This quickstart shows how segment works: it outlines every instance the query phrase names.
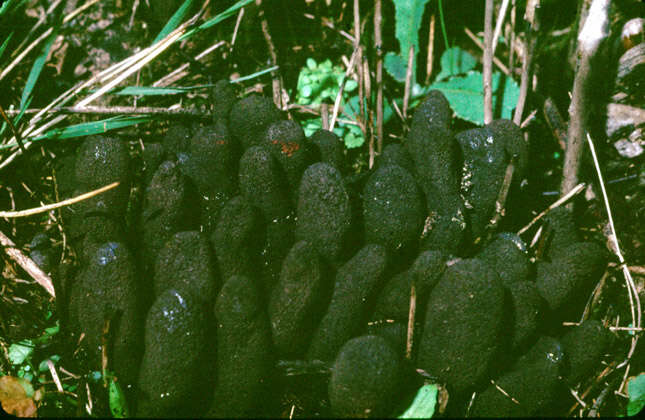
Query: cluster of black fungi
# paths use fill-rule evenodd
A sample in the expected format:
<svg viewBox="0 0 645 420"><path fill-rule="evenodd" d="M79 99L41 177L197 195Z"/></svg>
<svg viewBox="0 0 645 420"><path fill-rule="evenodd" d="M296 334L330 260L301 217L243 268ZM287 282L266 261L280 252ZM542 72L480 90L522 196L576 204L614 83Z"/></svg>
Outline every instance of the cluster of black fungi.
<svg viewBox="0 0 645 420"><path fill-rule="evenodd" d="M58 172L60 194L72 196L118 181L119 187L64 210L66 231L80 262L76 270L62 270L57 286L67 331L84 346L87 359L99 369L104 344L110 369L115 372L137 416L263 417L284 415L285 395L313 394L291 398L314 405L307 415L340 416L391 416L406 405L425 379L445 385L449 395L448 414L480 416L521 416L563 414L562 395L597 366L612 337L600 322L591 320L563 331L560 323L582 305L605 268L609 254L599 244L581 241L570 212L560 207L544 218L551 234L538 263L531 263L524 241L512 233L487 234L509 161L513 160L517 181L527 168L528 150L519 128L508 120L497 120L481 128L452 133L450 106L441 92L431 91L414 112L409 132L402 144L388 144L371 170L357 174L348 167L343 144L334 133L322 129L307 139L297 122L285 119L268 98L253 95L238 100L226 81L216 84L214 124L191 129L176 123L158 143L146 142L143 154L143 200L130 233L123 226L133 178L128 143L113 136L87 137L73 155L63 160ZM294 387L280 367L286 360L328 368L304 372ZM411 289L414 284L416 307L411 349L407 349Z"/></svg>

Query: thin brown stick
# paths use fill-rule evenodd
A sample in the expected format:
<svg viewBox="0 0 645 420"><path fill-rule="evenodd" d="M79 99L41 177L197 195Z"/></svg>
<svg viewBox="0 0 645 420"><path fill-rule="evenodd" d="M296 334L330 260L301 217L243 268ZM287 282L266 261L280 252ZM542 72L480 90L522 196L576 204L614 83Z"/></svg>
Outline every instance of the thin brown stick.
<svg viewBox="0 0 645 420"><path fill-rule="evenodd" d="M416 307L417 296L416 295L416 289L414 279L411 284L410 299L409 312L407 329L406 350L406 358L411 361L413 343L414 327Z"/></svg>
<svg viewBox="0 0 645 420"><path fill-rule="evenodd" d="M62 207L71 205L90 198L119 186L119 182L115 182L100 188L60 202L26 210L18 211L0 211L0 217L11 218L24 217L42 213Z"/></svg>
<svg viewBox="0 0 645 420"><path fill-rule="evenodd" d="M433 12L430 17L427 54L426 73L425 84L427 85L429 83L433 68L434 48L435 23L436 15Z"/></svg>
<svg viewBox="0 0 645 420"><path fill-rule="evenodd" d="M511 159L511 162L507 166L502 184L499 191L497 199L495 203L495 213L493 217L490 221L490 229L494 229L499 221L505 214L505 204L511 184L515 166L515 159Z"/></svg>
<svg viewBox="0 0 645 420"><path fill-rule="evenodd" d="M354 26L354 50L358 51L357 64L358 71L357 72L358 91L359 101L359 112L357 116L357 122L363 126L361 123L364 121L364 101L365 97L364 92L363 67L363 58L361 42L360 12L359 0L354 0L353 4ZM363 129L363 134L365 139L365 130Z"/></svg>
<svg viewBox="0 0 645 420"><path fill-rule="evenodd" d="M480 49L484 50L484 45L471 30L466 27L465 26L464 30L467 35L473 42ZM493 56L493 63L506 75L510 76L511 74L508 68L497 58Z"/></svg>
<svg viewBox="0 0 645 420"><path fill-rule="evenodd" d="M527 231L531 227L539 220L546 215L550 211L566 202L574 196L580 193L586 187L586 183L581 183L564 195L535 217L532 221L517 232L518 235L520 235Z"/></svg>
<svg viewBox="0 0 645 420"><path fill-rule="evenodd" d="M373 128L374 116L373 109L370 105L372 96L371 81L369 67L369 63L367 57L363 56L363 78L365 90L365 97L369 99L366 102L365 116L367 120L364 125L366 133L369 139L369 168L373 168L375 157L374 130Z"/></svg>
<svg viewBox="0 0 645 420"><path fill-rule="evenodd" d="M326 103L322 103L321 106L321 123L322 127L325 131L329 129L329 105Z"/></svg>
<svg viewBox="0 0 645 420"><path fill-rule="evenodd" d="M404 92L402 113L405 120L407 120L407 111L409 103L410 93L412 86L412 80L414 57L415 53L414 49L414 45L411 45L408 52L408 57L406 73Z"/></svg>
<svg viewBox="0 0 645 420"><path fill-rule="evenodd" d="M354 42L354 37L346 31L337 29L334 25L328 18L322 16L321 20L321 24L335 31L336 31L342 36L348 40L353 44ZM318 18L314 14L304 13L303 16L308 19L314 20Z"/></svg>
<svg viewBox="0 0 645 420"><path fill-rule="evenodd" d="M375 0L374 19L374 37L376 53L376 86L377 90L376 97L376 124L377 152L379 155L382 151L383 145L383 62L382 39L382 0Z"/></svg>
<svg viewBox="0 0 645 420"><path fill-rule="evenodd" d="M485 6L484 29L483 71L483 82L484 104L484 123L488 124L493 120L492 97L492 34L492 21L494 9L494 5L493 0L486 0Z"/></svg>
<svg viewBox="0 0 645 420"><path fill-rule="evenodd" d="M530 0L527 5L525 18L529 24L530 28L527 34L527 40L524 44L524 53L522 65L522 74L520 84L520 91L513 119L513 122L518 125L521 124L524 107L527 98L530 80L531 80L533 59L538 38L540 23L538 17L538 12L536 11L539 7L540 0Z"/></svg>
<svg viewBox="0 0 645 420"><path fill-rule="evenodd" d="M21 250L16 247L14 242L2 232L0 230L0 242L8 256L12 259L19 265L54 298L56 296L52 280L47 274L43 272L33 260L24 254L23 254Z"/></svg>
<svg viewBox="0 0 645 420"><path fill-rule="evenodd" d="M64 390L61 382L55 367L53 363L50 359L47 359L46 362L47 365L57 389L60 393L64 392Z"/></svg>
<svg viewBox="0 0 645 420"><path fill-rule="evenodd" d="M240 25L245 12L245 10L243 6L239 11L231 41L231 44L229 52L233 52L232 51L234 47Z"/></svg>
<svg viewBox="0 0 645 420"><path fill-rule="evenodd" d="M509 0L503 0L500 9L496 22L495 28L492 41L492 54L494 57L498 40L508 7L509 3Z"/></svg>
<svg viewBox="0 0 645 420"><path fill-rule="evenodd" d="M516 38L515 34L516 20L516 0L512 0L511 13L510 17L511 27L511 33L509 47L509 54L508 69L512 72L513 68L514 52L514 46Z"/></svg>
<svg viewBox="0 0 645 420"><path fill-rule="evenodd" d="M262 0L256 0L255 3L257 6L259 11L258 16L260 19L262 32L266 42L271 61L272 66L276 66L278 61L276 49L269 31L268 23L262 5ZM280 109L282 109L282 83L280 74L278 70L272 71L272 88L274 104Z"/></svg>
<svg viewBox="0 0 645 420"><path fill-rule="evenodd" d="M582 155L590 110L589 104L594 102L592 98L595 94L589 85L593 70L591 63L598 51L601 42L609 36L609 0L593 0L586 20L578 37L578 45L579 61L576 71L569 113L570 117L567 136L568 142L563 165L563 177L560 190L563 194L571 189L578 181L578 172Z"/></svg>

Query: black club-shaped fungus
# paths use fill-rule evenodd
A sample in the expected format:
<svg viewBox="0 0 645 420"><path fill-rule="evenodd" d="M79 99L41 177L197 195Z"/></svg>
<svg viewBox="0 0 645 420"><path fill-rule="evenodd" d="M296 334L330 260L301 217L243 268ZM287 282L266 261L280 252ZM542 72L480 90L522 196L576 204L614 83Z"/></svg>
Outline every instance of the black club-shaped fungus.
<svg viewBox="0 0 645 420"><path fill-rule="evenodd" d="M331 302L314 335L308 353L308 358L326 361L332 361L336 356L338 351L344 343L358 333L366 320L369 309L386 267L387 257L385 247L373 244L369 244L364 247L351 259L338 270Z"/></svg>
<svg viewBox="0 0 645 420"><path fill-rule="evenodd" d="M159 253L156 260L154 286L156 297L169 288L180 289L193 294L196 298L209 303L214 302L216 287L215 271L211 257L211 252L207 237L202 233L195 231L183 231L171 236Z"/></svg>
<svg viewBox="0 0 645 420"><path fill-rule="evenodd" d="M504 289L496 273L485 263L476 259L460 260L447 268L441 279L432 291L427 305L424 330L420 343L418 358L418 366L447 382L448 387L459 394L482 382L491 363L498 350L499 338L505 313L504 300Z"/></svg>
<svg viewBox="0 0 645 420"><path fill-rule="evenodd" d="M330 262L336 262L340 256L344 240L350 228L351 218L351 211L349 197L339 173L334 167L324 163L317 163L308 167L303 174L298 195L296 233L297 240L305 240L310 241L320 255Z"/></svg>
<svg viewBox="0 0 645 420"><path fill-rule="evenodd" d="M545 303L544 299L540 295L534 282L524 281L520 281L507 286L510 296L513 309L513 325L510 330L511 336L510 344L513 351L520 350L526 347L534 336L542 320L542 315L544 311Z"/></svg>
<svg viewBox="0 0 645 420"><path fill-rule="evenodd" d="M218 80L213 87L211 91L213 114L213 122L221 121L228 122L229 114L236 100L236 96L231 84L228 80Z"/></svg>
<svg viewBox="0 0 645 420"><path fill-rule="evenodd" d="M341 174L344 173L346 168L344 154L344 149L342 141L336 134L328 130L320 129L311 136L309 140L313 145L314 157L315 159L328 164L336 168Z"/></svg>
<svg viewBox="0 0 645 420"><path fill-rule="evenodd" d="M499 119L491 122L488 126L491 130L496 141L499 141L503 146L509 159L515 158L515 166L513 178L517 180L524 176L528 163L528 145L521 133L521 128L509 120L503 119Z"/></svg>
<svg viewBox="0 0 645 420"><path fill-rule="evenodd" d="M182 154L187 152L190 144L191 132L188 127L178 124L173 124L167 131L162 139L162 146L168 159L174 160Z"/></svg>
<svg viewBox="0 0 645 420"><path fill-rule="evenodd" d="M558 258L557 257L564 249L580 240L574 217L572 211L563 206L554 209L547 214L544 218L544 225L543 234L545 237L545 256Z"/></svg>
<svg viewBox="0 0 645 420"><path fill-rule="evenodd" d="M382 153L379 157L376 163L376 167L378 168L390 165L395 165L399 166L414 175L415 171L414 161L404 146L400 144L395 143L385 146Z"/></svg>
<svg viewBox="0 0 645 420"><path fill-rule="evenodd" d="M208 347L207 334L207 323L202 304L189 293L175 289L167 289L157 297L147 315L145 326L145 350L142 360L139 376L139 386L140 394L137 417L168 417L201 415L206 407L197 403L203 394L203 380L207 374L213 375L212 366L204 365L205 353Z"/></svg>
<svg viewBox="0 0 645 420"><path fill-rule="evenodd" d="M369 179L366 184L363 193L364 200L363 209L366 241L372 243L379 243L391 250L397 250L404 246L414 242L419 239L424 218L424 208L420 193L412 176L404 169L398 166L392 165L379 168Z"/></svg>
<svg viewBox="0 0 645 420"><path fill-rule="evenodd" d="M542 337L516 364L511 371L505 374L482 392L478 394L473 404L470 416L475 417L526 417L554 415L553 408L554 404L564 390L560 379L564 356L561 344L555 339L548 337Z"/></svg>
<svg viewBox="0 0 645 420"><path fill-rule="evenodd" d="M391 407L391 403L397 396L401 379L401 365L398 353L394 351L386 340L377 336L367 335L352 339L343 345L335 362L329 384L329 397L332 410L335 414L341 417L379 417L389 414L387 410Z"/></svg>
<svg viewBox="0 0 645 420"><path fill-rule="evenodd" d="M515 283L522 281L527 280L529 275L529 258L526 250L526 246L520 237L514 234L505 232L498 235L497 238L487 245L477 257L482 260L487 262L498 274L505 287L508 287Z"/></svg>
<svg viewBox="0 0 645 420"><path fill-rule="evenodd" d="M244 275L253 277L258 274L259 256L264 241L262 220L260 212L248 203L241 195L230 199L220 213L220 218L215 229L210 238L217 260L220 273L223 279L235 275Z"/></svg>
<svg viewBox="0 0 645 420"><path fill-rule="evenodd" d="M268 125L280 119L280 113L271 100L265 97L256 95L251 95L236 102L232 107L229 116L229 127L234 138L246 149L254 145L258 145L262 142L264 131Z"/></svg>
<svg viewBox="0 0 645 420"><path fill-rule="evenodd" d="M600 321L594 320L587 320L564 335L561 340L564 349L567 356L568 364L567 380L571 386L575 386L580 380L584 378L595 368L599 367L603 356L613 338L608 329L604 327Z"/></svg>
<svg viewBox="0 0 645 420"><path fill-rule="evenodd" d="M273 352L271 344L271 329L258 288L249 278L242 276L233 276L226 281L215 302L215 315L217 327L217 377L214 397L208 417L253 417L262 415L263 392L267 389L270 371L273 361Z"/></svg>
<svg viewBox="0 0 645 420"><path fill-rule="evenodd" d="M282 120L271 124L266 128L264 143L269 149L281 166L292 194L295 195L303 172L310 163L311 158L304 142L305 137L302 129L299 124L292 120Z"/></svg>
<svg viewBox="0 0 645 420"><path fill-rule="evenodd" d="M579 242L571 245L561 250L558 255L551 263L541 262L537 264L536 284L540 293L546 300L550 309L555 313L565 314L560 312L566 305L569 311L585 302L589 293L593 287L593 282L598 280L607 263L607 251L597 244L590 242Z"/></svg>
<svg viewBox="0 0 645 420"><path fill-rule="evenodd" d="M273 341L276 349L283 354L298 355L303 352L308 341L316 326L315 322L320 318L317 313L323 309L321 304L325 295L324 288L328 286L323 265L313 246L305 241L300 241L293 246L284 260L279 281L272 293L268 308L268 312L271 323Z"/></svg>
<svg viewBox="0 0 645 420"><path fill-rule="evenodd" d="M415 164L417 180L426 197L429 215L424 226L424 238L423 249L442 249L452 253L458 249L466 227L463 206L459 193L458 148L450 129L452 112L444 94L433 89L415 111L405 145Z"/></svg>
<svg viewBox="0 0 645 420"><path fill-rule="evenodd" d="M125 389L135 384L141 349L142 333L139 300L139 286L134 264L130 253L121 242L107 242L96 248L83 268L78 274L69 288L69 316L73 332L78 336L85 334L83 343L95 367L100 367L103 329L106 322L110 322L109 336L112 340L110 356L110 366L116 373Z"/></svg>
<svg viewBox="0 0 645 420"><path fill-rule="evenodd" d="M456 138L461 147L463 155L463 162L461 188L461 193L470 218L470 223L473 241L482 237L486 226L495 214L495 205L505 174L508 160L502 142L488 126L469 130L459 133Z"/></svg>

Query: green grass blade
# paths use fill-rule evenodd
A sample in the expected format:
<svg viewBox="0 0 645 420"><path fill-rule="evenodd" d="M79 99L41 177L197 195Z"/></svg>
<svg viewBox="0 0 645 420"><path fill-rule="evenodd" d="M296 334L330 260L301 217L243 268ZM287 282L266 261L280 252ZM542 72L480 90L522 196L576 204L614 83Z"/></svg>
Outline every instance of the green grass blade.
<svg viewBox="0 0 645 420"><path fill-rule="evenodd" d="M246 76L244 76L234 80L231 80L230 83L238 83L255 78L278 69L280 67L276 65L276 66L271 67L254 73Z"/></svg>
<svg viewBox="0 0 645 420"><path fill-rule="evenodd" d="M247 5L253 2L253 0L240 0L232 6L202 24L196 28L186 32L184 35L179 38L180 40L186 39L197 33L209 28L234 15L238 10Z"/></svg>
<svg viewBox="0 0 645 420"><path fill-rule="evenodd" d="M55 29L47 39L39 55L34 62L30 72L24 89L23 89L20 108L23 109L27 102L27 100L31 95L42 70L44 66L51 47L57 35L57 31Z"/></svg>
<svg viewBox="0 0 645 420"><path fill-rule="evenodd" d="M153 117L145 116L120 116L97 121L77 124L62 128L51 129L40 136L28 139L34 142L50 139L55 139L59 140L97 134L102 134L109 131L147 122L152 121ZM0 150L8 149L17 146L16 142L0 146Z"/></svg>
<svg viewBox="0 0 645 420"><path fill-rule="evenodd" d="M116 95L129 96L135 95L146 96L172 95L185 93L191 89L184 88L173 88L157 87L135 86L128 86L123 88L115 91L109 93Z"/></svg>
<svg viewBox="0 0 645 420"><path fill-rule="evenodd" d="M160 32L154 40L153 43L154 44L166 37L166 36L180 25L184 19L193 3L193 0L185 0L184 2L173 15L168 21ZM161 4L158 6L162 6Z"/></svg>
<svg viewBox="0 0 645 420"><path fill-rule="evenodd" d="M8 44L14 33L15 32L11 32L0 47L0 58L1 58Z"/></svg>

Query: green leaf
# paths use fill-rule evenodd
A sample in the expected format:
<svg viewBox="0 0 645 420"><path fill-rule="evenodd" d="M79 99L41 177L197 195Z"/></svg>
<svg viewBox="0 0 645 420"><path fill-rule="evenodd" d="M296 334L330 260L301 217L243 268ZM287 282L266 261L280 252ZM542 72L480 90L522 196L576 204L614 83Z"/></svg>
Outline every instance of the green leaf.
<svg viewBox="0 0 645 420"><path fill-rule="evenodd" d="M31 356L34 350L34 343L30 340L21 340L20 342L16 343L10 345L8 353L9 358L10 362L14 365L20 365Z"/></svg>
<svg viewBox="0 0 645 420"><path fill-rule="evenodd" d="M164 38L171 32L177 28L181 23L187 14L191 6L192 6L193 0L185 0L183 4L182 4L168 21L160 32L154 40L152 44L156 43ZM160 3L157 3L157 7L165 7L166 3Z"/></svg>
<svg viewBox="0 0 645 420"><path fill-rule="evenodd" d="M402 419L415 418L431 418L434 414L437 401L438 389L435 384L428 384L419 389L411 405L407 408L405 412L397 417Z"/></svg>
<svg viewBox="0 0 645 420"><path fill-rule="evenodd" d="M645 373L642 373L637 376L629 379L627 388L629 397L629 402L627 406L627 415L632 416L639 414L645 405Z"/></svg>
<svg viewBox="0 0 645 420"><path fill-rule="evenodd" d="M109 383L109 405L111 413L114 418L124 418L129 416L126 399L124 394L119 384L116 379L112 377Z"/></svg>
<svg viewBox="0 0 645 420"><path fill-rule="evenodd" d="M151 96L182 94L187 92L191 89L187 88L169 88L163 87L141 86L128 86L118 90L110 92L111 94L116 95L128 96L132 95Z"/></svg>
<svg viewBox="0 0 645 420"><path fill-rule="evenodd" d="M57 30L53 30L51 35L47 38L39 55L34 62L30 72L24 89L23 89L20 106L21 110L25 108L28 99L31 95L34 88L47 59L51 46L57 35Z"/></svg>
<svg viewBox="0 0 645 420"><path fill-rule="evenodd" d="M0 47L0 58L1 58L8 44L14 33L15 32L11 32L4 41Z"/></svg>
<svg viewBox="0 0 645 420"><path fill-rule="evenodd" d="M436 82L425 89L426 92L434 88L443 92L457 116L463 119L482 126L484 122L482 73L473 71L463 77L452 77L445 81ZM496 118L505 118L510 119L519 97L519 87L512 78L506 77L504 83L500 83L501 75L498 71L492 74L493 104L493 111Z"/></svg>
<svg viewBox="0 0 645 420"><path fill-rule="evenodd" d="M414 45L413 71L416 67L416 57L419 51L419 42L418 35L425 6L429 0L394 0L395 12L395 35L399 43L399 48L398 61L392 58L388 59L389 52L386 56L385 63L386 70L399 82L405 82L405 71L401 72L401 68L407 68L408 57L410 46ZM414 70L412 76L412 82L416 81L416 73Z"/></svg>
<svg viewBox="0 0 645 420"><path fill-rule="evenodd" d="M475 68L477 61L470 53L458 47L453 47L443 52L440 60L441 70L435 80L439 81L448 77L466 73Z"/></svg>
<svg viewBox="0 0 645 420"><path fill-rule="evenodd" d="M237 79L230 81L230 83L240 83L240 82L249 80L255 78L278 69L280 67L276 65L260 71L251 74L246 76L241 77Z"/></svg>
<svg viewBox="0 0 645 420"><path fill-rule="evenodd" d="M404 82L405 80L407 68L407 60L405 60L397 54L391 52L387 52L384 58L384 65L388 73L396 80L400 82Z"/></svg>

